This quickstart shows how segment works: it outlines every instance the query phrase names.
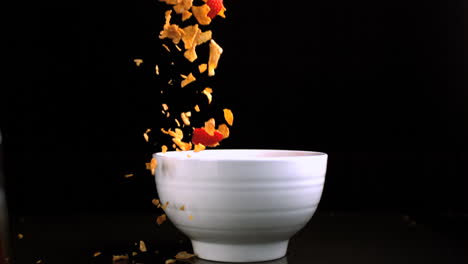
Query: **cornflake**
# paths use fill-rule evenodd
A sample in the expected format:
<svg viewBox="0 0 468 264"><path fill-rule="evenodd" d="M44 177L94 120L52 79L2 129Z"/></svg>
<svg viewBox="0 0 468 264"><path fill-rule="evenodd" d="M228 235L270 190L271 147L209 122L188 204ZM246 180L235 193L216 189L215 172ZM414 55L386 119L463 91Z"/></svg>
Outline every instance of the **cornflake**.
<svg viewBox="0 0 468 264"><path fill-rule="evenodd" d="M151 132L151 129L147 129L144 133L143 135L144 137L146 142L150 141L149 140L149 138L148 133Z"/></svg>
<svg viewBox="0 0 468 264"><path fill-rule="evenodd" d="M102 253L98 251L94 253L93 256L94 257L100 256Z"/></svg>
<svg viewBox="0 0 468 264"><path fill-rule="evenodd" d="M165 261L165 264L171 264L176 263L176 259L169 259Z"/></svg>
<svg viewBox="0 0 468 264"><path fill-rule="evenodd" d="M234 117L232 111L229 109L225 108L224 110L223 108L224 116L224 117L227 123L231 126L232 126Z"/></svg>
<svg viewBox="0 0 468 264"><path fill-rule="evenodd" d="M114 262L123 260L127 260L129 259L128 255L113 255L112 260Z"/></svg>
<svg viewBox="0 0 468 264"><path fill-rule="evenodd" d="M141 59L134 59L133 61L135 62L136 66L140 66L143 62L143 60Z"/></svg>
<svg viewBox="0 0 468 264"><path fill-rule="evenodd" d="M159 75L159 67L156 63L155 67L155 71L156 75Z"/></svg>
<svg viewBox="0 0 468 264"><path fill-rule="evenodd" d="M169 10L165 12L165 14L166 20L163 29L160 33L159 38L162 39L168 38L171 39L174 44L178 44L182 38L183 35L185 34L183 29L179 28L179 26L175 24L170 24L170 22L172 10Z"/></svg>
<svg viewBox="0 0 468 264"><path fill-rule="evenodd" d="M212 100L212 94L210 94L214 91L210 88L209 87L205 88L202 92L204 94L205 94L208 99L208 104L211 104Z"/></svg>
<svg viewBox="0 0 468 264"><path fill-rule="evenodd" d="M199 143L194 146L194 150L192 151L196 152L199 152L205 150L206 148L203 144Z"/></svg>
<svg viewBox="0 0 468 264"><path fill-rule="evenodd" d="M178 252L175 257L178 260L184 260L189 259L196 256L195 254L191 254L185 251L180 251L182 252Z"/></svg>
<svg viewBox="0 0 468 264"><path fill-rule="evenodd" d="M183 205L178 209L181 211L185 211L185 205Z"/></svg>
<svg viewBox="0 0 468 264"><path fill-rule="evenodd" d="M24 235L20 233L17 235L18 239L23 239L24 237Z"/></svg>
<svg viewBox="0 0 468 264"><path fill-rule="evenodd" d="M166 44L162 44L162 45L168 52L172 52L171 51L169 48Z"/></svg>
<svg viewBox="0 0 468 264"><path fill-rule="evenodd" d="M181 114L181 118L183 122L187 127L188 125L189 127L190 123L189 117L191 116L191 112L189 111L187 112L182 112Z"/></svg>
<svg viewBox="0 0 468 264"><path fill-rule="evenodd" d="M127 178L133 177L135 175L132 173L128 173L130 174L125 174L124 177Z"/></svg>
<svg viewBox="0 0 468 264"><path fill-rule="evenodd" d="M139 243L139 250L142 252L146 252L147 250L147 249L146 245L144 241L140 240Z"/></svg>
<svg viewBox="0 0 468 264"><path fill-rule="evenodd" d="M195 104L194 109L196 112L200 112L200 109L198 105L196 105Z"/></svg>
<svg viewBox="0 0 468 264"><path fill-rule="evenodd" d="M202 73L206 71L207 69L207 64L203 63L205 64L200 64L198 67L200 73Z"/></svg>
<svg viewBox="0 0 468 264"><path fill-rule="evenodd" d="M154 158L153 157L149 163L146 163L146 169L151 171L151 174L154 175L155 175L155 170L157 166L157 160Z"/></svg>
<svg viewBox="0 0 468 264"><path fill-rule="evenodd" d="M188 73L190 74L185 79L181 81L181 86L182 88L196 80L196 79L193 75L192 73Z"/></svg>
<svg viewBox="0 0 468 264"><path fill-rule="evenodd" d="M184 48L186 49L190 49L195 43L196 45L196 36L197 32L201 31L199 28L198 24L194 24L196 25L191 25L184 28L183 27L184 35L183 37L182 35L182 40L184 43Z"/></svg>
<svg viewBox="0 0 468 264"><path fill-rule="evenodd" d="M212 39L212 31L210 30L206 30L208 31L201 32L201 34L197 37L196 42L197 45L200 45Z"/></svg>
<svg viewBox="0 0 468 264"><path fill-rule="evenodd" d="M160 2L164 2L169 5L175 5L179 3L181 1L179 0L159 0Z"/></svg>
<svg viewBox="0 0 468 264"><path fill-rule="evenodd" d="M210 118L209 120L205 122L205 125L204 130L211 136L213 136L215 131L215 120L214 118Z"/></svg>
<svg viewBox="0 0 468 264"><path fill-rule="evenodd" d="M211 22L211 18L207 16L211 8L206 4L205 4L201 6L192 6L192 12L199 24L204 25L209 25Z"/></svg>
<svg viewBox="0 0 468 264"><path fill-rule="evenodd" d="M230 133L228 126L224 124L222 124L218 126L218 132L219 132L223 135L223 139L228 138Z"/></svg>
<svg viewBox="0 0 468 264"><path fill-rule="evenodd" d="M189 220L193 220L193 215L189 215L188 218Z"/></svg>
<svg viewBox="0 0 468 264"><path fill-rule="evenodd" d="M186 11L190 10L190 9L192 6L193 0L179 0L177 4L173 6L174 11L178 14L182 14Z"/></svg>
<svg viewBox="0 0 468 264"><path fill-rule="evenodd" d="M158 199L153 199L152 202L152 204L158 207L159 209L160 205L160 200Z"/></svg>
<svg viewBox="0 0 468 264"><path fill-rule="evenodd" d="M188 19L192 16L192 13L188 11L184 11L182 14L182 21L184 21Z"/></svg>
<svg viewBox="0 0 468 264"><path fill-rule="evenodd" d="M161 152L163 153L167 152L168 148L166 145L163 145L161 148Z"/></svg>
<svg viewBox="0 0 468 264"><path fill-rule="evenodd" d="M166 214L161 214L163 215L158 216L156 222L157 220L157 224L160 225L167 220L167 218Z"/></svg>
<svg viewBox="0 0 468 264"><path fill-rule="evenodd" d="M215 74L215 70L217 67L219 59L223 51L223 49L212 39L211 38L209 47L210 47L209 57L208 64L208 76L214 76Z"/></svg>

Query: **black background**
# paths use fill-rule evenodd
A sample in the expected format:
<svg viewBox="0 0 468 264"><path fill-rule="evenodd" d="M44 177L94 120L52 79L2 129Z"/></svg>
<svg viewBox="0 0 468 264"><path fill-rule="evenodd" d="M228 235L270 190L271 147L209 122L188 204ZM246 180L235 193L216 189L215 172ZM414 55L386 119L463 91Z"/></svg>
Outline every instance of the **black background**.
<svg viewBox="0 0 468 264"><path fill-rule="evenodd" d="M325 190L318 210L395 211L425 215L468 211L467 149L467 102L464 67L465 61L462 1L324 1L296 3L263 1L225 0L227 19L216 18L213 24L214 37L224 50L213 84L215 101L233 110L235 119L231 137L222 143L224 148L278 148L322 151L330 154ZM128 213L152 210L151 200L156 194L154 182L144 164L157 149L145 143L142 134L149 127L158 128L160 111L159 88L151 69L160 57L160 43L157 36L164 21L163 4L149 0L137 0L124 3L110 2L38 3L32 5L21 2L3 9L3 39L6 44L2 58L5 77L1 87L0 108L7 195L11 215L115 212ZM143 58L142 67L134 67L133 58ZM126 173L134 173L134 178L123 178Z"/></svg>

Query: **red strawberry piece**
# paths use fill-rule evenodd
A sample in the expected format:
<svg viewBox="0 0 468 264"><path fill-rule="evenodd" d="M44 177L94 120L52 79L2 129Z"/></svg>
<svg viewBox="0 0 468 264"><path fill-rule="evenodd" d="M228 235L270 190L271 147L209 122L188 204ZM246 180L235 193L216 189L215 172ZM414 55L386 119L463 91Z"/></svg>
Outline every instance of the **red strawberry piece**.
<svg viewBox="0 0 468 264"><path fill-rule="evenodd" d="M213 135L208 134L206 130L203 128L195 128L192 135L192 142L195 144L201 144L207 146L214 146L218 144L223 138L223 136L220 132L216 131L215 130Z"/></svg>
<svg viewBox="0 0 468 264"><path fill-rule="evenodd" d="M223 5L223 0L207 0L206 4L210 7L210 10L207 15L209 17L212 19L222 10L224 6Z"/></svg>

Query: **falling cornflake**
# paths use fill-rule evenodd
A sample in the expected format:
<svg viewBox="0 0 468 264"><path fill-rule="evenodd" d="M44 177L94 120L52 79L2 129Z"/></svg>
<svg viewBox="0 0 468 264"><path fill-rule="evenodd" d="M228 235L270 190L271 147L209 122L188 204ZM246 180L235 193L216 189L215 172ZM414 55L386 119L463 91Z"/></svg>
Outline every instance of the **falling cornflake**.
<svg viewBox="0 0 468 264"><path fill-rule="evenodd" d="M158 216L156 221L158 225L160 225L167 220L167 218L166 214L161 214L163 215Z"/></svg>
<svg viewBox="0 0 468 264"><path fill-rule="evenodd" d="M224 117L227 123L231 126L232 126L234 118L232 111L229 109L225 108L224 110L223 108L224 116Z"/></svg>
<svg viewBox="0 0 468 264"><path fill-rule="evenodd" d="M160 200L158 199L153 199L152 202L152 204L158 207L159 209L160 204Z"/></svg>
<svg viewBox="0 0 468 264"><path fill-rule="evenodd" d="M163 145L161 148L161 152L163 153L167 152L168 148L166 145Z"/></svg>
<svg viewBox="0 0 468 264"><path fill-rule="evenodd" d="M160 74L159 69L159 67L156 63L155 67L155 71L156 75L159 75Z"/></svg>
<svg viewBox="0 0 468 264"><path fill-rule="evenodd" d="M169 53L170 51L170 50L168 46L164 44L161 45L164 47Z"/></svg>
<svg viewBox="0 0 468 264"><path fill-rule="evenodd" d="M151 161L145 164L146 165L146 169L151 171L151 174L154 175L155 175L155 171L157 166L157 160L154 158L152 158Z"/></svg>
<svg viewBox="0 0 468 264"><path fill-rule="evenodd" d="M181 114L181 118L183 122L186 126L189 126L190 125L190 121L189 119L191 116L191 112L189 111L187 112L182 112Z"/></svg>
<svg viewBox="0 0 468 264"><path fill-rule="evenodd" d="M128 173L130 174L125 174L124 177L127 178L133 177L135 175L132 173Z"/></svg>
<svg viewBox="0 0 468 264"><path fill-rule="evenodd" d="M101 253L102 252L98 251L94 253L93 256L93 257L97 257L101 255Z"/></svg>
<svg viewBox="0 0 468 264"><path fill-rule="evenodd" d="M136 65L136 66L140 66L143 62L143 61L144 60L140 59L137 58L133 60Z"/></svg>
<svg viewBox="0 0 468 264"><path fill-rule="evenodd" d="M149 142L149 138L148 133L151 132L151 129L147 129L143 134L144 138L146 142Z"/></svg>
<svg viewBox="0 0 468 264"><path fill-rule="evenodd" d="M23 239L24 237L24 235L20 233L17 235L18 239Z"/></svg>
<svg viewBox="0 0 468 264"><path fill-rule="evenodd" d="M189 220L193 220L193 215L189 215L188 218Z"/></svg>
<svg viewBox="0 0 468 264"><path fill-rule="evenodd" d="M189 75L181 81L181 86L182 88L191 83L195 81L196 79L191 72L190 74L189 72Z"/></svg>
<svg viewBox="0 0 468 264"><path fill-rule="evenodd" d="M147 250L147 249L146 245L144 241L140 240L139 245L139 250L142 252L146 252Z"/></svg>
<svg viewBox="0 0 468 264"><path fill-rule="evenodd" d="M207 87L201 92L206 96L208 100L208 104L211 104L212 100L212 94L210 94L214 91L211 88Z"/></svg>

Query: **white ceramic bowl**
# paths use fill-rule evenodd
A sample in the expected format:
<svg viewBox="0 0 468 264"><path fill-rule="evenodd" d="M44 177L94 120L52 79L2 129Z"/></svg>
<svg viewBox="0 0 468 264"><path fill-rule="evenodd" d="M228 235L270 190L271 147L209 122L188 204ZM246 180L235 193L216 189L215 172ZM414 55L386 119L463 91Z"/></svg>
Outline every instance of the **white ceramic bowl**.
<svg viewBox="0 0 468 264"><path fill-rule="evenodd" d="M159 165L156 170L156 185L159 198L163 204L169 202L165 212L174 225L191 239L194 253L203 259L228 262L252 262L273 260L285 256L290 238L308 223L315 211L321 198L325 177L327 161L327 154L319 152L305 151L249 149L217 149L198 152L178 152L154 153ZM183 206L185 210L179 210Z"/></svg>

